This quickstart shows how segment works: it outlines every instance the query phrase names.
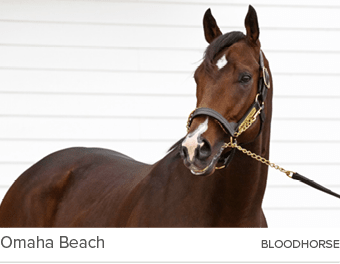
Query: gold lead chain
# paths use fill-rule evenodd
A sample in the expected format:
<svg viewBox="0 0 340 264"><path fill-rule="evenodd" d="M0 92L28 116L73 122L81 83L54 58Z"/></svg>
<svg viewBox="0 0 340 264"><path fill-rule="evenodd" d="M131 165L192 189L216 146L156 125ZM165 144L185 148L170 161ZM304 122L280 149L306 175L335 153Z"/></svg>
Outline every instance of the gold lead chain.
<svg viewBox="0 0 340 264"><path fill-rule="evenodd" d="M223 147L225 148L232 147L230 148L235 148L247 155L256 160L281 172L285 173L288 177L292 178L292 176L294 172L286 170L278 165L277 165L274 163L272 163L268 160L250 151L243 148L235 143L232 142L232 138L231 137L231 141L227 143L225 143Z"/></svg>

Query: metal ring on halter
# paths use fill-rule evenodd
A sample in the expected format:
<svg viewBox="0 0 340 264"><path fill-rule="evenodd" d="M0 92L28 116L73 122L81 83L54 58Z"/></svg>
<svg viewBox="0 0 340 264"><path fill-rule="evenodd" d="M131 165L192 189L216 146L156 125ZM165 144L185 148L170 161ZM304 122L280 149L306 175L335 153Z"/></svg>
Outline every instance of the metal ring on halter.
<svg viewBox="0 0 340 264"><path fill-rule="evenodd" d="M267 77L269 77L269 75L268 71L264 66L262 70L263 72L263 79L264 83L269 90L270 88L270 82L268 82Z"/></svg>
<svg viewBox="0 0 340 264"><path fill-rule="evenodd" d="M261 93L257 93L255 100L255 102L258 102L258 98L260 94Z"/></svg>

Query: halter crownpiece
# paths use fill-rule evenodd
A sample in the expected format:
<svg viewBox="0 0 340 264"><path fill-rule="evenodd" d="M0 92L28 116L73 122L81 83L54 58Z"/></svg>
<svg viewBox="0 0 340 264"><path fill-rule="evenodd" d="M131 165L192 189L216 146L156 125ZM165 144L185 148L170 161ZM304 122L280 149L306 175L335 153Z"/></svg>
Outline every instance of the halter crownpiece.
<svg viewBox="0 0 340 264"><path fill-rule="evenodd" d="M214 110L209 108L197 108L189 115L187 123L187 131L189 131L192 120L199 115L205 115L210 116L217 120L225 132L230 134L230 142L224 144L222 148L231 148L230 154L225 158L221 167L215 167L218 169L226 168L233 158L237 149L252 158L266 165L276 169L284 173L289 177L295 180L298 180L314 188L331 195L340 198L340 195L305 177L296 172L286 170L264 158L243 148L237 144L236 138L248 129L256 120L260 114L260 129L256 138L259 136L262 131L263 124L265 120L265 115L263 110L268 89L270 89L270 76L268 71L264 64L262 51L260 51L259 61L260 65L260 75L257 94L254 102L240 121L236 123L227 121L221 114Z"/></svg>

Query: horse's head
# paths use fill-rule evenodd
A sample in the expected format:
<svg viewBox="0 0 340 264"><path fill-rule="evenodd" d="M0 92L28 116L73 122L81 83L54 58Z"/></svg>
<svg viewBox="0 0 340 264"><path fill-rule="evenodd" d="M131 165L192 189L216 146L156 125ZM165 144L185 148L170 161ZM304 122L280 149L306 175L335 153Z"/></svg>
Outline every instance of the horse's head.
<svg viewBox="0 0 340 264"><path fill-rule="evenodd" d="M268 68L268 62L263 56L260 48L258 20L255 9L250 6L245 20L246 36L241 32L231 32L223 35L209 9L205 13L203 21L205 38L210 45L206 49L204 60L197 69L194 75L197 86L197 109L211 109L218 113L228 122L231 129L226 129L216 117L203 111L189 120L188 133L182 143L180 152L186 166L196 175L211 175L220 161L222 154L223 158L230 153L230 149L224 149L224 143L229 142L231 136L237 139L238 143L253 142L260 132L261 122L259 117L247 130L235 136L234 131L239 132L240 124L249 113L254 103L258 101L259 107L263 110L265 98L258 99L259 95L260 82L265 74L267 78L265 81L269 81L269 74L264 65Z"/></svg>

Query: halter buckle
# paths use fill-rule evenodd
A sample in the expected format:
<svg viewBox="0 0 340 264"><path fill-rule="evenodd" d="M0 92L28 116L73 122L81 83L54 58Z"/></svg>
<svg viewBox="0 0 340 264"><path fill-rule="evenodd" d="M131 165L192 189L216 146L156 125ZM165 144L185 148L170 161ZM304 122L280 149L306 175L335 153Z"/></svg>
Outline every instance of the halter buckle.
<svg viewBox="0 0 340 264"><path fill-rule="evenodd" d="M255 122L257 117L261 112L262 108L263 110L264 101L258 110L254 105L253 107L248 114L244 120L240 125L238 129L239 130L235 132L233 136L236 137L237 137L243 133L245 131ZM255 100L255 102L258 102L258 98L260 94L257 94Z"/></svg>

